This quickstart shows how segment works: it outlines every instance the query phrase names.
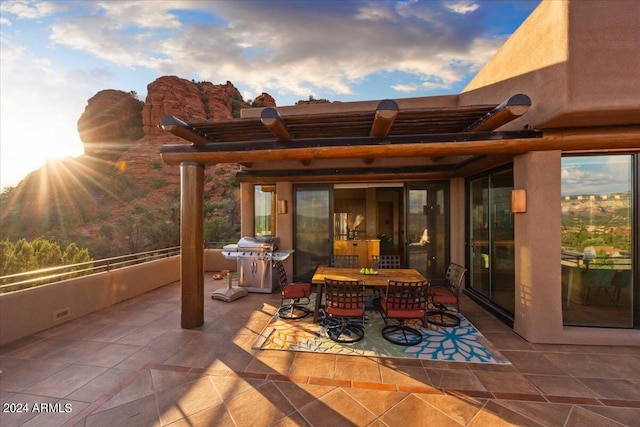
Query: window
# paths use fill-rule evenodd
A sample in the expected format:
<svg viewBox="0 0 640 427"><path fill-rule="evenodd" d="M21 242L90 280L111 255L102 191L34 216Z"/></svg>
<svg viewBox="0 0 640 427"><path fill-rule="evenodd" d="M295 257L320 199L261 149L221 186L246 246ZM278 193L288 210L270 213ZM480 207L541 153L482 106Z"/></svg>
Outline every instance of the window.
<svg viewBox="0 0 640 427"><path fill-rule="evenodd" d="M258 237L263 236L276 236L276 208L275 185L271 184L272 185L254 185L254 236Z"/></svg>
<svg viewBox="0 0 640 427"><path fill-rule="evenodd" d="M565 325L630 328L634 326L634 290L633 282L635 254L633 244L635 238L634 223L634 177L638 174L632 155L599 155L595 156L565 156L562 160L561 208L562 222L562 271L563 321Z"/></svg>

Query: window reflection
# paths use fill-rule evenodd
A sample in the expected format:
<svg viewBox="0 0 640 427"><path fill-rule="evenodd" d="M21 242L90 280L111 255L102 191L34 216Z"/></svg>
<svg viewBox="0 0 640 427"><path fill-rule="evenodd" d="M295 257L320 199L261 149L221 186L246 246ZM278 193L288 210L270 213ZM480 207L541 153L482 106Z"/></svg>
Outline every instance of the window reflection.
<svg viewBox="0 0 640 427"><path fill-rule="evenodd" d="M632 240L633 197L632 190L632 157L627 155L562 157L562 193L561 201L562 223L562 257L563 317L565 325L623 327L633 327L633 308L632 263L633 255Z"/></svg>
<svg viewBox="0 0 640 427"><path fill-rule="evenodd" d="M256 237L269 236L275 236L276 232L275 228L276 224L276 208L275 185L254 185L254 234Z"/></svg>

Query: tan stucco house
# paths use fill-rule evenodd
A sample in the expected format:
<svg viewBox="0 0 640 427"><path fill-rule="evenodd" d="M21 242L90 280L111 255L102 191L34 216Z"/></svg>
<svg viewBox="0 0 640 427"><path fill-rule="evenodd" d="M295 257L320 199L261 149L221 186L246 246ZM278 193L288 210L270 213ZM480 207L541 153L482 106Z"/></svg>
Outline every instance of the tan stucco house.
<svg viewBox="0 0 640 427"><path fill-rule="evenodd" d="M233 162L241 164L242 235L277 235L280 248L296 250L285 263L289 276L303 279L340 251L357 250L365 264L373 253L399 254L404 266L417 269L427 278L441 276L451 261L467 268L465 293L505 322L530 343L640 345L640 255L640 201L640 2L623 0L603 1L543 1L459 95L311 105L245 110L240 119L203 123L185 123L173 117L164 118L161 127L191 143L163 146L161 155L167 164L182 166L182 291L183 328L199 327L203 320L203 170L208 164Z"/></svg>

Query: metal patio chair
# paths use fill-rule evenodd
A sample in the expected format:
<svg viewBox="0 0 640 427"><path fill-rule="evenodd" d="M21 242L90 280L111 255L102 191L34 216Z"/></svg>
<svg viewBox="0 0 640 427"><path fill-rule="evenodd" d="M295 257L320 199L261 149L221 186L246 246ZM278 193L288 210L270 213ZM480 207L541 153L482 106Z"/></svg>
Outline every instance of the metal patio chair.
<svg viewBox="0 0 640 427"><path fill-rule="evenodd" d="M356 268L359 267L359 255L334 255L332 261L332 267Z"/></svg>
<svg viewBox="0 0 640 427"><path fill-rule="evenodd" d="M384 269L397 268L401 268L401 264L400 255L373 255L372 258L372 265L374 269Z"/></svg>
<svg viewBox="0 0 640 427"><path fill-rule="evenodd" d="M278 311L278 317L286 319L300 319L305 317L311 313L311 309L304 305L310 304L311 284L302 282L289 283L287 277L285 269L281 261L275 261L274 267L278 276L278 280L281 287L281 292L282 300L281 305Z"/></svg>
<svg viewBox="0 0 640 427"><path fill-rule="evenodd" d="M388 341L398 345L409 346L416 345L422 342L423 338L421 332L413 327L407 326L406 321L414 319L424 322L426 310L426 294L428 287L428 281L405 282L389 280L386 291L386 295L381 297L380 303L382 315L386 325L382 330L382 336Z"/></svg>
<svg viewBox="0 0 640 427"><path fill-rule="evenodd" d="M430 280L427 296L427 300L429 308L426 314L426 320L432 324L445 327L460 325L459 308L459 296L467 269L458 264L451 263L448 268L444 279L434 279ZM452 311L451 307L456 307Z"/></svg>
<svg viewBox="0 0 640 427"><path fill-rule="evenodd" d="M351 343L359 341L363 339L365 334L364 327L365 301L365 289L363 280L337 280L325 278L325 312L327 316L325 322L329 338L334 341L344 343Z"/></svg>

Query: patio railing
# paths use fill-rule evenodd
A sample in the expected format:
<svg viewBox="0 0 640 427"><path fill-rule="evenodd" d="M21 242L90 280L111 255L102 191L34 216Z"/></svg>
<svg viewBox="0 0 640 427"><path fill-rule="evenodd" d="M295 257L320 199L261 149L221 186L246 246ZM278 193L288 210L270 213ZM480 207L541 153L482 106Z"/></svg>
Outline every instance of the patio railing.
<svg viewBox="0 0 640 427"><path fill-rule="evenodd" d="M114 257L68 265L52 267L9 275L0 277L0 293L6 293L52 283L74 277L83 276L116 269L169 257L175 256L180 254L180 246L168 248Z"/></svg>

